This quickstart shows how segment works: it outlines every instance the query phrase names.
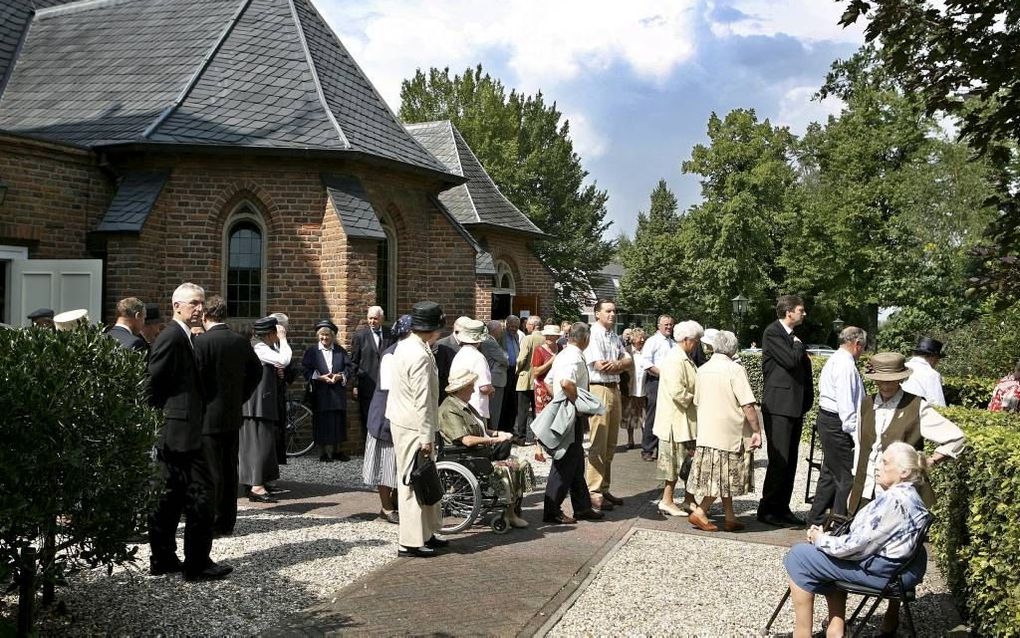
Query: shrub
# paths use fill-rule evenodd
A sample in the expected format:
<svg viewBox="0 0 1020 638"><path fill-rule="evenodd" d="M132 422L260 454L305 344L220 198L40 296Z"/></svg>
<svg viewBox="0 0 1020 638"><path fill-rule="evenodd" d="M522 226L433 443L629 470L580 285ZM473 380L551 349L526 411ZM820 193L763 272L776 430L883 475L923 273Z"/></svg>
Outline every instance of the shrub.
<svg viewBox="0 0 1020 638"><path fill-rule="evenodd" d="M761 364L761 355L757 353L742 353L739 358L747 373L749 381L757 399L761 402L763 395L763 376ZM810 356L812 367L813 381L816 394L814 403L811 409L804 417L804 427L802 433L802 440L808 440L817 416L817 392L819 376L827 358L826 357Z"/></svg>
<svg viewBox="0 0 1020 638"><path fill-rule="evenodd" d="M932 482L938 497L934 510L936 521L931 536L939 564L971 625L978 635L1020 637L1020 544L1020 501L1015 497L1020 491L1020 419L1017 415L962 408L945 408L942 412L967 434L967 447L959 459L942 464L932 472Z"/></svg>
<svg viewBox="0 0 1020 638"><path fill-rule="evenodd" d="M42 329L0 330L0 441L0 533L0 582L29 582L32 571L38 573L47 591L76 569L121 563L133 559L134 552L125 541L137 531L154 493L153 468L149 455L159 423L159 414L145 405L142 392L146 365L139 354L123 349L93 326L72 332L54 332ZM30 609L34 592L24 592L19 606ZM25 562L35 549L39 552L33 565Z"/></svg>
<svg viewBox="0 0 1020 638"><path fill-rule="evenodd" d="M981 409L986 408L991 398L998 380L993 378L970 376L961 377L949 376L943 376L943 389L947 405Z"/></svg>
<svg viewBox="0 0 1020 638"><path fill-rule="evenodd" d="M979 318L951 332L933 335L945 342L947 355L939 366L945 376L974 376L999 378L1012 371L1020 352L1020 301L1001 309L997 307L998 299L993 297L983 304Z"/></svg>

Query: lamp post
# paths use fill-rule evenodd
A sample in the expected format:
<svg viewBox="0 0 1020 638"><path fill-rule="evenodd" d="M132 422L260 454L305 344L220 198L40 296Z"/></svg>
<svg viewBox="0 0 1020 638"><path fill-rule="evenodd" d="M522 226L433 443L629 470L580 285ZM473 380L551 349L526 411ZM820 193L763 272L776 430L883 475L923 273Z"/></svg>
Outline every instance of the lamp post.
<svg viewBox="0 0 1020 638"><path fill-rule="evenodd" d="M739 341L739 333L742 320L747 311L748 305L748 299L741 294L739 294L731 300L732 312L735 319L735 331L737 334Z"/></svg>
<svg viewBox="0 0 1020 638"><path fill-rule="evenodd" d="M837 341L836 346L839 347L839 343L838 338L839 334L845 326L845 322L837 316L837 318L833 320L832 325L833 330L837 337Z"/></svg>

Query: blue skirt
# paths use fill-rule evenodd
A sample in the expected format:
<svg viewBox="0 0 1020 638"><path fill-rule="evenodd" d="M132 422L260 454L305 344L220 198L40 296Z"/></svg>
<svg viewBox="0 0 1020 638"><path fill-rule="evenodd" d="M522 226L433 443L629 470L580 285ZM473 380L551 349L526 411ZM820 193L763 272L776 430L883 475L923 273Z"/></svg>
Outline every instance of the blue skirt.
<svg viewBox="0 0 1020 638"><path fill-rule="evenodd" d="M874 556L860 560L850 560L831 557L811 543L801 543L793 546L784 559L784 565L792 581L806 591L816 594L827 594L836 591L832 584L836 581L843 581L878 589L884 588L889 579L903 563L878 556ZM911 565L902 575L903 584L909 589L914 587L923 578L927 564L926 552L922 546Z"/></svg>

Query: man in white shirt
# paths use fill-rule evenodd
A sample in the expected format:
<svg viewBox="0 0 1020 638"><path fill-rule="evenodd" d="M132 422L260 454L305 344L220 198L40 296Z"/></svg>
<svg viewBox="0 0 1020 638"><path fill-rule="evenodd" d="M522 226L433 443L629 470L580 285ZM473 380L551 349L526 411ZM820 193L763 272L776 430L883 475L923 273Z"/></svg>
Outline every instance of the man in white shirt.
<svg viewBox="0 0 1020 638"><path fill-rule="evenodd" d="M616 307L613 301L602 299L595 304L596 323L592 325L589 343L584 352L589 374L590 392L606 406L605 414L589 417L590 442L586 472L586 480L594 508L598 510L611 510L614 506L623 504L623 500L610 493L611 468L621 422L620 373L631 365L632 359L626 352L619 337L615 332Z"/></svg>
<svg viewBox="0 0 1020 638"><path fill-rule="evenodd" d="M647 404L642 436L642 451L641 456L643 461L652 461L656 459L658 447L658 439L653 432L656 410L656 399L658 391L660 372L659 367L666 356L676 344L673 338L672 333L675 322L670 315L661 315L658 319L656 333L648 339L642 351L645 374L644 386L647 399Z"/></svg>
<svg viewBox="0 0 1020 638"><path fill-rule="evenodd" d="M866 392L856 363L867 344L867 333L856 326L847 326L839 333L839 348L827 360L820 375L818 388L819 408L816 425L824 456L815 495L808 518L810 525L822 525L830 508L833 514L846 515L848 500L853 483L854 442L853 436L859 422L861 401Z"/></svg>
<svg viewBox="0 0 1020 638"><path fill-rule="evenodd" d="M928 337L922 337L913 351L914 356L905 364L912 372L910 377L902 383L903 391L924 398L931 406L946 407L942 384L942 377L935 369L941 359L943 346L942 342Z"/></svg>

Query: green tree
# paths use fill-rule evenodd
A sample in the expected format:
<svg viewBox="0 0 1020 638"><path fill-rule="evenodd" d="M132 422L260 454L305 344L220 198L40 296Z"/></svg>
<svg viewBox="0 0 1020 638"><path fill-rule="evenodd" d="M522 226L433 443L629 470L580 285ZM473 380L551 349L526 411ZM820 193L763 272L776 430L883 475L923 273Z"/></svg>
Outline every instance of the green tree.
<svg viewBox="0 0 1020 638"><path fill-rule="evenodd" d="M530 96L507 90L499 80L492 77L479 65L451 77L449 69L418 70L414 77L402 82L400 117L408 123L448 119L458 128L501 190L550 238L535 242L536 253L555 274L557 283L556 316L575 316L591 288L592 277L607 264L613 251L613 243L602 238L611 222L605 221L607 194L594 184L585 184L586 172L573 148L568 121L563 119L555 104L547 105L541 92Z"/></svg>
<svg viewBox="0 0 1020 638"><path fill-rule="evenodd" d="M678 254L678 233L681 220L675 195L669 189L665 180L661 178L651 193L648 213L639 212L634 239L621 255L621 262L626 268L621 284L621 304L631 312L656 314L681 307L684 293L682 283L676 276L675 267Z"/></svg>

